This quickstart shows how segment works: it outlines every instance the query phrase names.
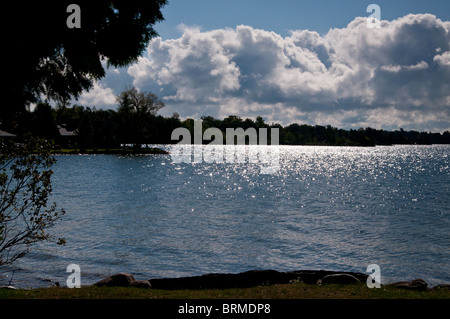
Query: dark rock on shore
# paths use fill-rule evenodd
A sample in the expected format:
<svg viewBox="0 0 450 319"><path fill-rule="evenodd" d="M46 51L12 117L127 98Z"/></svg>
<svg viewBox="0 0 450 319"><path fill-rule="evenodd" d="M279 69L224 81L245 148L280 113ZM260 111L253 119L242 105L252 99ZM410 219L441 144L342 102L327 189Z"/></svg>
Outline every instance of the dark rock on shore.
<svg viewBox="0 0 450 319"><path fill-rule="evenodd" d="M136 280L130 284L131 287L140 288L152 288L151 284L149 280Z"/></svg>
<svg viewBox="0 0 450 319"><path fill-rule="evenodd" d="M324 284L354 284L361 283L361 281L353 275L344 273L340 273L336 274L333 274L327 275L320 280L321 282L319 283Z"/></svg>
<svg viewBox="0 0 450 319"><path fill-rule="evenodd" d="M147 280L142 280L144 281L136 280L131 274L125 273L120 273L108 277L92 285L95 286L100 287L104 286L111 287L126 287L147 288L151 288L151 283Z"/></svg>
<svg viewBox="0 0 450 319"><path fill-rule="evenodd" d="M420 279L414 279L416 280L408 281L404 281L396 282L390 285L397 287L398 288L410 290L424 291L427 290L428 286L428 285L424 280Z"/></svg>
<svg viewBox="0 0 450 319"><path fill-rule="evenodd" d="M114 286L119 287L126 287L131 285L131 283L135 281L134 277L130 274L124 273L120 273L108 277L94 284L94 286L103 287L101 286L106 286L110 287Z"/></svg>
<svg viewBox="0 0 450 319"><path fill-rule="evenodd" d="M273 270L257 270L234 274L209 274L200 276L160 279L150 279L152 288L157 289L173 290L178 289L216 289L239 288L245 288L264 285L285 284L299 281L308 284L317 284L319 280L323 282L324 277L334 275L341 275L334 277L335 281L350 283L365 282L367 279L367 275L363 274L347 272L336 272L320 270L319 271L309 270L285 272L281 272ZM326 280L332 281L330 278Z"/></svg>

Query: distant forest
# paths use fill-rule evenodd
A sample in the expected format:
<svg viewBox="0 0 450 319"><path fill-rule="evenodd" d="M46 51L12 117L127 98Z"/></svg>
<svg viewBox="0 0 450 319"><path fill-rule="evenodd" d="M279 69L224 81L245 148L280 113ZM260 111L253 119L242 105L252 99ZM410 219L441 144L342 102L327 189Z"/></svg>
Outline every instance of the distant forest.
<svg viewBox="0 0 450 319"><path fill-rule="evenodd" d="M102 110L78 105L56 109L45 103L39 103L32 113L28 111L17 116L14 121L2 124L1 129L16 135L18 140L33 136L52 139L59 148L86 149L110 149L119 148L124 144L131 144L138 148L150 144L176 144L179 140L171 140L172 131L179 127L184 127L190 130L193 137L194 129L194 119L181 120L178 114L168 117L147 113L139 115L135 114L123 114L120 110ZM277 123L267 124L259 115L255 120L242 118L233 114L221 120L208 116L202 117L203 123L203 131L210 127L217 127L223 132L224 140L226 128L269 128L279 128L279 145L316 145L339 146L366 146L404 144L450 144L450 132L438 133L399 130L391 131L369 128L352 129L348 130L327 126L300 124L291 124L284 127ZM204 140L204 145L210 142Z"/></svg>

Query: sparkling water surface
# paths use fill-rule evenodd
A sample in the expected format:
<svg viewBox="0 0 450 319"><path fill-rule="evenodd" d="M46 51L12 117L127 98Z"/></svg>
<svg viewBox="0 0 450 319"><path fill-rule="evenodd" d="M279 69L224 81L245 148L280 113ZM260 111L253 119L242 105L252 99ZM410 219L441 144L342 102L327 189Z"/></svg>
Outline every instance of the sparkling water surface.
<svg viewBox="0 0 450 319"><path fill-rule="evenodd" d="M65 287L68 264L80 265L82 285L89 285L113 273L128 272L140 279L202 275L209 273L235 273L258 269L272 269L282 271L313 269L365 272L369 264L379 264L383 283L421 278L433 285L450 282L450 219L449 215L450 181L449 175L450 145L427 146L390 146L370 148L348 147L280 146L279 158L280 168L275 174L261 174L259 163L174 163L170 155L124 156L98 155L74 155L58 156L54 168L52 200L66 210L66 215L51 231L58 237L66 237L66 246L43 243L32 247L30 254L0 272L0 285L9 284L20 288L48 286L58 282ZM261 146L249 146L250 151L261 151Z"/></svg>

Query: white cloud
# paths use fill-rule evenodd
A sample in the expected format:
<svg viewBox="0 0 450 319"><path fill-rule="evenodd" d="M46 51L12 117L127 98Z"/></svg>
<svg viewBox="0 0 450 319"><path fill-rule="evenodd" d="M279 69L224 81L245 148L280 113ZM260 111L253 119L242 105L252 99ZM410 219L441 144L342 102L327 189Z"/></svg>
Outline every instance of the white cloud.
<svg viewBox="0 0 450 319"><path fill-rule="evenodd" d="M95 82L92 89L88 92L84 92L79 98L79 102L83 105L96 106L113 106L116 102L115 96L112 89L108 87L106 87L101 83ZM113 72L117 72L114 69Z"/></svg>
<svg viewBox="0 0 450 319"><path fill-rule="evenodd" d="M151 42L148 49L150 59L143 56L138 63L130 67L128 72L134 79L134 85L141 85L150 79L156 81L158 85L163 86L165 92L170 92L164 97L168 100L194 102L199 103L213 101L228 91L236 91L240 88L239 80L240 72L235 62L231 61L231 57L217 40L208 33L203 33L196 29L185 28L182 38L174 40L163 41L159 38Z"/></svg>
<svg viewBox="0 0 450 319"><path fill-rule="evenodd" d="M414 65L405 66L399 65L385 65L381 67L381 70L397 73L403 70L411 70L409 71L422 70L426 69L429 67L428 63L424 61L420 61L420 62Z"/></svg>
<svg viewBox="0 0 450 319"><path fill-rule="evenodd" d="M447 51L439 55L437 55L432 59L436 62L443 66L445 66L449 67L450 65L450 51ZM436 52L440 52L440 49L439 51Z"/></svg>
<svg viewBox="0 0 450 319"><path fill-rule="evenodd" d="M275 121L285 124L296 122L306 122L310 124L329 124L341 127L369 126L390 129L401 127L422 130L445 130L450 128L450 22L444 22L429 14L411 14L392 21L381 21L381 28L367 28L366 18L357 18L344 28L331 30L325 35L306 30L292 31L289 37L283 37L276 33L241 25L236 27L202 32L199 27L179 26L183 33L180 38L163 41L159 37L150 42L147 55L128 68L127 75L138 88L153 91L166 101L166 111L177 112L184 116L196 116L209 115L220 117L232 114L254 118L260 114L268 121ZM93 102L114 103L112 91L98 85L90 92L82 97ZM119 76L114 69L111 74Z"/></svg>

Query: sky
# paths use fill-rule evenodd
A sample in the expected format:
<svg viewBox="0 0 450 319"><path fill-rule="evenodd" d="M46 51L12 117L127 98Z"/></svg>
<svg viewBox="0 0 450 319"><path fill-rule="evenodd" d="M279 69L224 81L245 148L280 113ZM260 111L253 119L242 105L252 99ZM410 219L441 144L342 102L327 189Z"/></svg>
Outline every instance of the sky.
<svg viewBox="0 0 450 319"><path fill-rule="evenodd" d="M262 116L266 123L328 125L344 129L366 127L390 130L398 129L439 132L450 130L450 1L385 0L324 0L308 1L280 0L276 1L260 0L169 0L169 4L162 10L165 21L154 25L159 37L153 39L137 62L121 69L109 68L105 77L79 98L77 104L104 109L117 109L115 96L132 85L142 91L155 93L167 106L158 113L168 117L177 112L182 119L211 116L222 119L230 115L238 115L244 119ZM366 10L370 4L378 5L379 10ZM381 17L379 23L369 17Z"/></svg>

